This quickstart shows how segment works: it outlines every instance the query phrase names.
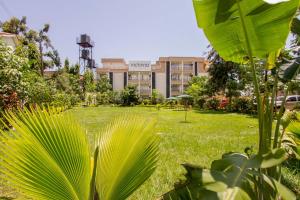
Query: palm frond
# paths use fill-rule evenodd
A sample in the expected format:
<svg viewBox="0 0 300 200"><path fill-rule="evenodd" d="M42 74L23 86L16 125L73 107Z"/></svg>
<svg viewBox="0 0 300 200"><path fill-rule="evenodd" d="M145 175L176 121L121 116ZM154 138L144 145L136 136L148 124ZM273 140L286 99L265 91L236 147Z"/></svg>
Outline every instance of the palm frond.
<svg viewBox="0 0 300 200"><path fill-rule="evenodd" d="M15 114L11 112L6 113L5 117L15 130L11 130L6 132L1 131L0 140L0 156L1 161L0 168L0 174L2 174L2 178L10 182L12 186L27 194L31 198L40 200L47 199L61 200L68 199L88 199L91 173L89 148L86 136L84 132L77 123L69 114L57 112L54 110L36 108L30 111L26 109Z"/></svg>
<svg viewBox="0 0 300 200"><path fill-rule="evenodd" d="M121 200L125 199L137 189L144 181L148 179L153 172L157 161L158 147L158 136L152 133L155 123L153 120L142 119L135 117L119 118L112 123L111 123L101 135L98 143L99 149L99 155L97 167L97 177L96 182L97 190L99 193L100 199L111 200Z"/></svg>

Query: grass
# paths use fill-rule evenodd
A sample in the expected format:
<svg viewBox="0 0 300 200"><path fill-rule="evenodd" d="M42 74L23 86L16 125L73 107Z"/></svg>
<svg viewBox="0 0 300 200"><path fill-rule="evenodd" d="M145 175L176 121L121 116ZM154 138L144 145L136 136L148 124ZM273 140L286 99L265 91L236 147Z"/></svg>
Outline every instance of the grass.
<svg viewBox="0 0 300 200"><path fill-rule="evenodd" d="M194 110L188 112L187 123L184 122L184 118L185 112L168 109L162 109L158 111L156 108L136 107L90 107L84 108L78 107L67 111L72 113L87 131L91 143L93 143L94 135L98 133L109 122L114 118L122 115L131 114L140 115L157 119L157 124L155 128L155 133L160 135L161 140L160 147L160 153L158 166L155 172L145 184L128 199L133 200L145 200L156 199L162 194L173 188L173 184L182 177L184 171L180 164L188 162L194 164L209 167L212 160L220 158L224 152L234 151L243 152L245 147L252 146L257 149L258 133L258 124L256 119L246 115L209 111L207 112ZM284 183L291 189L298 192L298 197L300 200L300 174L283 167ZM1 191L6 188L2 188L0 183L0 197L4 193L10 196L15 196L15 191Z"/></svg>
<svg viewBox="0 0 300 200"><path fill-rule="evenodd" d="M224 152L235 151L243 152L244 148L250 146L257 147L257 119L244 115L215 112L211 112L189 111L187 119L188 123L184 123L184 111L175 111L167 109L162 109L158 111L154 108L136 107L127 108L123 107L94 107L92 108L75 108L70 110L79 121L87 130L89 137L92 143L94 133L98 133L110 120L118 116L128 114L134 114L157 119L157 124L155 128L155 132L160 135L161 139L159 163L157 169L150 179L137 191L132 195L130 199L137 199L141 200L156 199L162 194L172 188L175 181L182 177L184 171L180 164L187 162L190 163L209 167L212 160L219 159Z"/></svg>

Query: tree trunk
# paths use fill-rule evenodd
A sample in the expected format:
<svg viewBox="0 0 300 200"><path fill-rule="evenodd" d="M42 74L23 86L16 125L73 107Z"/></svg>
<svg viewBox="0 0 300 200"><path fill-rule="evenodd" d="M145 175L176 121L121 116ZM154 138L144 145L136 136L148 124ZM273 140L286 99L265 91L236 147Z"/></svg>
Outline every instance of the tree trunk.
<svg viewBox="0 0 300 200"><path fill-rule="evenodd" d="M43 52L42 43L40 40L39 45L40 59L40 72L42 77L44 77L44 69L43 56Z"/></svg>

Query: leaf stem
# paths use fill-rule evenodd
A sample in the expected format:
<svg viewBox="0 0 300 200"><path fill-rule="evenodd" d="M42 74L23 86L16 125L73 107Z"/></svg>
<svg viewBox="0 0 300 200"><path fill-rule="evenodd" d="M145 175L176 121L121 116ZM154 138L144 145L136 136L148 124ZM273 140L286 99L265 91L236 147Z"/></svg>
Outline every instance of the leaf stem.
<svg viewBox="0 0 300 200"><path fill-rule="evenodd" d="M259 87L258 80L256 74L256 69L254 61L249 37L247 31L243 15L240 4L240 0L236 0L237 5L241 21L243 31L246 42L247 50L250 62L251 70L252 73L254 86L255 90L255 94L257 102L258 117L259 127L259 153L262 153L264 147L263 134L263 116L261 100Z"/></svg>

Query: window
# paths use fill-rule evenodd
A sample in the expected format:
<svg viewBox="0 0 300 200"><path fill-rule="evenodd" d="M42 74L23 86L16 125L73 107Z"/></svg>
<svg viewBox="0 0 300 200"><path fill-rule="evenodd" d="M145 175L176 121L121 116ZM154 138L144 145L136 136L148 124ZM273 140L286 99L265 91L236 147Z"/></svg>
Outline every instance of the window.
<svg viewBox="0 0 300 200"><path fill-rule="evenodd" d="M289 97L287 100L287 102L292 102L297 101L297 100L296 96L291 96L293 97Z"/></svg>

